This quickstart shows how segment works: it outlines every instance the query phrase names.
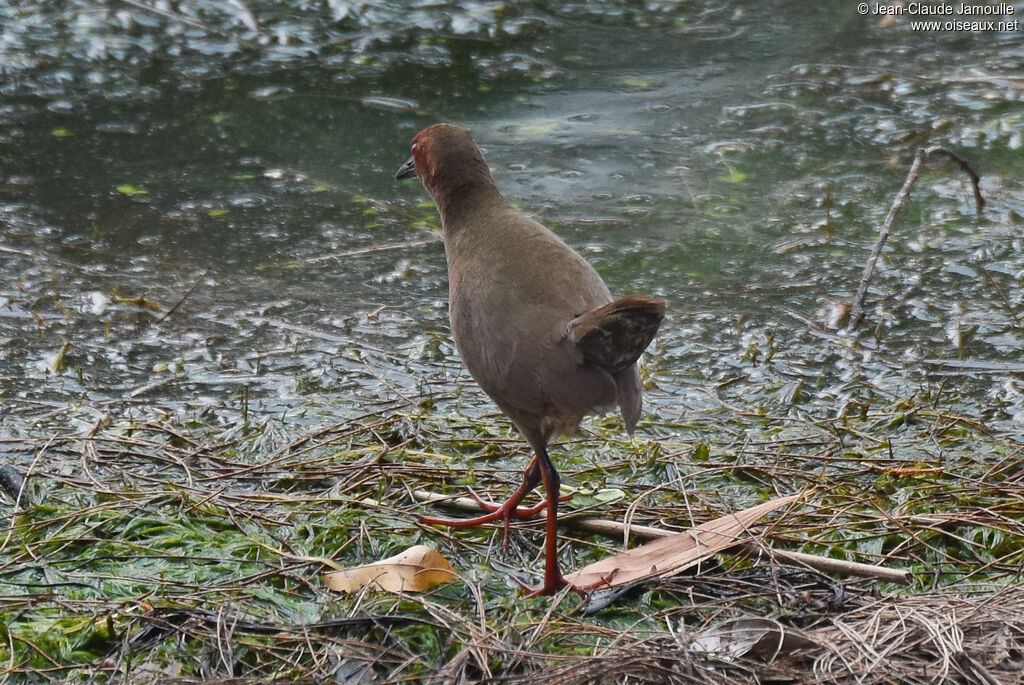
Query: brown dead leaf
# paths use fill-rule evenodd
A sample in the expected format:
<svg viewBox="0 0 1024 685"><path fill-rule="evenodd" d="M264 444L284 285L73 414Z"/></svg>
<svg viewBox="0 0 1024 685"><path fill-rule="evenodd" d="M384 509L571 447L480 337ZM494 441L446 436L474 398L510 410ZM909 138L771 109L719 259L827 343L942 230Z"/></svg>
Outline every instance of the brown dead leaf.
<svg viewBox="0 0 1024 685"><path fill-rule="evenodd" d="M745 542L749 537L747 530L763 516L802 497L803 492L795 495L774 499L751 508L710 521L689 530L665 537L594 563L566 576L568 582L579 588L605 588L628 584L654 577L671 577L735 545Z"/></svg>
<svg viewBox="0 0 1024 685"><path fill-rule="evenodd" d="M338 571L326 572L323 577L324 582L330 589L341 592L353 592L365 586L387 592L423 592L443 583L456 579L453 568L449 561L434 549L424 545L416 545L395 556L376 562Z"/></svg>

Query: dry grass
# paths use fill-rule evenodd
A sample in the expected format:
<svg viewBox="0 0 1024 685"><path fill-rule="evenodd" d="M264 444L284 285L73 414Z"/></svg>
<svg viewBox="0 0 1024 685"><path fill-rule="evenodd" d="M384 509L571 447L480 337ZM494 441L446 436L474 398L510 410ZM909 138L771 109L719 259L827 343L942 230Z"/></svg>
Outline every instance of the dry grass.
<svg viewBox="0 0 1024 685"><path fill-rule="evenodd" d="M825 422L732 414L723 425L742 438L715 445L671 436L680 432L665 422L645 427L658 440L614 441L603 427L566 445L561 458L568 484L599 491L622 490L622 499L593 507L603 517L668 528L685 527L783 493L816 487L802 508L774 521L763 537L767 545L910 570L912 588L828 576L739 554L722 556L695 576L638 587L595 614L585 614L574 595L525 601L505 573L529 580L541 567L540 533L533 523L521 524L503 552L499 528L452 532L418 525L413 489L460 492L469 485L500 498L517 480L524 457L498 458L520 446L501 421L459 422L427 411L386 410L295 437L273 422L222 427L164 421L108 423L83 432L7 442L35 453L29 479L32 503L17 511L5 504L0 580L3 681L216 682L527 682L543 671L545 682L1019 682L1024 665L1024 590L1019 583L1024 555L1024 479L1020 479L1018 446L938 410L917 410L912 421L885 412ZM417 542L434 545L452 560L464 580L423 596L331 595L318 580L325 568L379 559ZM622 544L566 531L561 560L576 569ZM772 625L745 652L723 636L753 618ZM889 446L910 440L943 448L943 461L895 457Z"/></svg>

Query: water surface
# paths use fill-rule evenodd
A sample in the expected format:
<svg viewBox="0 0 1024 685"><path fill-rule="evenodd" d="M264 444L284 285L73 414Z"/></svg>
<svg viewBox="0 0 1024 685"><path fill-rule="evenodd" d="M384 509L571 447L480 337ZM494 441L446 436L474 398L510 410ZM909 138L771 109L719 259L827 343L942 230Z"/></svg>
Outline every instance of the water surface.
<svg viewBox="0 0 1024 685"><path fill-rule="evenodd" d="M1021 370L1024 262L1022 168L1024 45L1020 33L917 32L902 20L889 25L838 0L796 10L791 3L737 1L722 3L463 5L451 10L427 4L377 4L351 15L277 12L254 5L257 33L240 17L224 19L228 38L132 10L51 9L61 21L33 26L8 6L0 121L0 255L4 273L0 322L0 387L6 432L15 436L58 427L92 427L101 416L149 416L203 410L233 422L244 412L316 426L384 405L451 397L467 382L448 337L445 268L434 212L419 184L392 180L416 130L439 120L471 127L508 198L547 224L594 263L616 293L647 291L669 300L669 317L648 358L650 408L656 418L697 417L724 404L776 414L836 415L851 403L955 391L957 407L1018 438L1024 422ZM845 337L825 327L830 301L850 301L880 224L918 146L942 143L960 152L980 172L988 206L979 218L962 174L936 159L915 190L872 286L867 330ZM471 384L459 393L458 409L471 414L493 408ZM63 25L66 48L40 51Z"/></svg>

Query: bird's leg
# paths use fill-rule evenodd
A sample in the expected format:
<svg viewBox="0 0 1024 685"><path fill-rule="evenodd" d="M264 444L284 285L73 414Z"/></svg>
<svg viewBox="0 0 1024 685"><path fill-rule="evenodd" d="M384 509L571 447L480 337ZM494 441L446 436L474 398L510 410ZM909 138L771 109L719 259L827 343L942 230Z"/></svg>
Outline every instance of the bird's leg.
<svg viewBox="0 0 1024 685"><path fill-rule="evenodd" d="M548 503L546 497L536 504L528 507L518 507L519 502L541 481L540 471L535 456L527 469L524 482L505 504L500 505L484 500L473 491L469 492L470 497L475 500L480 507L490 512L496 512L507 507L508 519L512 516L519 518L531 518L544 509ZM559 495L558 502L565 502L572 499L573 493L563 495Z"/></svg>
<svg viewBox="0 0 1024 685"><path fill-rule="evenodd" d="M472 497L489 513L476 517L456 520L424 516L419 517L420 522L432 525L443 525L457 528L472 527L502 519L504 526L503 546L507 547L509 543L511 517L515 516L521 518L531 517L547 506L550 499L544 500L538 504L530 507L518 507L522 500L542 481L542 470L536 455L526 469L522 483L505 503L498 505L484 501L471 492Z"/></svg>
<svg viewBox="0 0 1024 685"><path fill-rule="evenodd" d="M546 490L548 505L547 509L545 543L545 574L543 584L530 592L527 597L533 597L545 595L552 595L560 591L568 584L561 573L557 557L557 511L559 499L560 476L551 461L545 446L542 445L536 456Z"/></svg>

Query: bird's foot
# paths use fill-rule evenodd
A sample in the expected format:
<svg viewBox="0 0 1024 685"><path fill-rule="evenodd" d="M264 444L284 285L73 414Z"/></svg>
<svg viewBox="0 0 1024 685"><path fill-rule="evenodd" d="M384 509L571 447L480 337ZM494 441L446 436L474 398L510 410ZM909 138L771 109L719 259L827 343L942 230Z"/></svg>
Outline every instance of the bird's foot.
<svg viewBox="0 0 1024 685"><path fill-rule="evenodd" d="M543 596L549 596L557 594L566 587L570 587L573 591L582 596L585 595L585 590L572 585L563 579L559 582L549 583L545 582L533 588L523 587L527 590L526 598L533 598Z"/></svg>
<svg viewBox="0 0 1024 685"><path fill-rule="evenodd" d="M476 501L479 506L489 512L494 513L501 511L504 518L504 510L509 512L509 518L513 517L527 519L535 516L548 506L548 501L546 498L541 500L538 504L527 507L520 507L518 501L514 502L511 499L500 505L492 502L485 501L470 489L469 493L470 497ZM558 502L564 502L568 501L574 497L572 493L558 497Z"/></svg>
<svg viewBox="0 0 1024 685"><path fill-rule="evenodd" d="M523 589L527 591L526 597L530 598L553 595L568 587L579 596L585 599L594 592L601 589L608 589L612 587L611 582L617 571L612 571L596 582L585 585L578 585L568 582L559 571L553 578L545 577L545 581L541 584L531 588L513 576L514 581Z"/></svg>
<svg viewBox="0 0 1024 685"><path fill-rule="evenodd" d="M557 594L567 587L582 597L586 597L587 593L587 588L580 587L572 584L565 580L560 571L553 574L545 573L545 578L543 583L535 587L531 588L522 583L519 584L523 589L527 591L526 598L532 598L543 596L549 596Z"/></svg>
<svg viewBox="0 0 1024 685"><path fill-rule="evenodd" d="M509 543L511 518L532 518L549 505L546 498L535 505L527 507L519 507L522 497L517 498L514 496L502 504L497 504L483 500L474 492L470 490L469 495L488 513L480 516L463 519L450 519L426 516L421 516L418 521L430 525L441 525L456 528L467 528L486 524L501 519L504 527L503 547L507 548ZM561 503L572 498L572 493L558 498Z"/></svg>

